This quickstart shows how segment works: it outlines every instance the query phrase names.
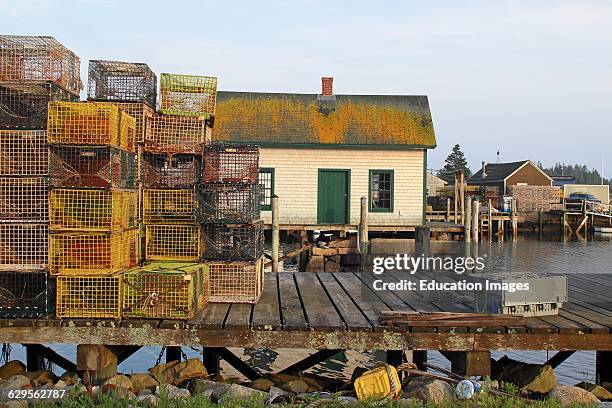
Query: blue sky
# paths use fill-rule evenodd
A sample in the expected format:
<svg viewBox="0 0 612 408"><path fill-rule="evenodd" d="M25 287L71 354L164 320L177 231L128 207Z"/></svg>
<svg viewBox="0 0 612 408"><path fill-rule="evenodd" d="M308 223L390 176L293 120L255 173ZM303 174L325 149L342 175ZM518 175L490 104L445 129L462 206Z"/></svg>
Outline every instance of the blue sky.
<svg viewBox="0 0 612 408"><path fill-rule="evenodd" d="M4 34L50 34L82 57L82 77L85 81L88 59L110 59L149 63L154 71L217 75L221 90L319 93L321 76L333 75L335 93L374 94L428 94L439 147L430 154L430 168L440 168L453 143L461 144L474 171L483 159L494 163L498 149L504 162L530 158L551 166L554 162L583 163L599 169L602 155L607 163L604 174L610 178L612 166L612 1L419 1L230 1L34 0L0 0L0 31Z"/></svg>

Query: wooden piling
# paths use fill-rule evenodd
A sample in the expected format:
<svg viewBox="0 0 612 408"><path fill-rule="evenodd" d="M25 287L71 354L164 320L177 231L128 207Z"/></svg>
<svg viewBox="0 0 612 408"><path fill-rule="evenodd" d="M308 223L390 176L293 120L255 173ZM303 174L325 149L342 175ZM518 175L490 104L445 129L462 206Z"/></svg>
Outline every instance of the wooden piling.
<svg viewBox="0 0 612 408"><path fill-rule="evenodd" d="M460 197L459 199L461 211L461 224L464 224L465 220L465 209L464 205L465 195L465 176L463 171L460 171Z"/></svg>
<svg viewBox="0 0 612 408"><path fill-rule="evenodd" d="M464 239L467 243L471 242L472 215L472 201L470 197L466 197L465 202L465 214L464 235Z"/></svg>
<svg viewBox="0 0 612 408"><path fill-rule="evenodd" d="M511 203L511 218L512 226L513 240L516 240L518 237L518 227L517 210L516 201L513 197Z"/></svg>
<svg viewBox="0 0 612 408"><path fill-rule="evenodd" d="M451 202L450 198L447 198L446 215L445 221L448 222L452 221L451 220Z"/></svg>
<svg viewBox="0 0 612 408"><path fill-rule="evenodd" d="M359 244L360 250L362 255L366 255L368 252L368 233L369 235L368 226L368 211L367 198L364 196L362 196L360 202L361 207L360 210L359 238Z"/></svg>
<svg viewBox="0 0 612 408"><path fill-rule="evenodd" d="M488 212L487 216L488 216L487 222L488 230L488 235L489 241L492 241L493 233L493 226L492 217L493 219L492 202L490 198L488 201Z"/></svg>
<svg viewBox="0 0 612 408"><path fill-rule="evenodd" d="M478 200L474 200L472 204L472 238L473 242L478 242L479 240L479 223L480 207L480 203Z"/></svg>
<svg viewBox="0 0 612 408"><path fill-rule="evenodd" d="M272 272L279 272L279 244L280 240L279 219L278 196L274 195L271 200L272 212Z"/></svg>

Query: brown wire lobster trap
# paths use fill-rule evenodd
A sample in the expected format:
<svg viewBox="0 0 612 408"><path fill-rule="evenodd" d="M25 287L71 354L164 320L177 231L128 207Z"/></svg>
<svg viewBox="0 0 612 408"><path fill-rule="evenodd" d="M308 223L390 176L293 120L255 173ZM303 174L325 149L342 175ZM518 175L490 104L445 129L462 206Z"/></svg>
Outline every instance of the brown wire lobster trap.
<svg viewBox="0 0 612 408"><path fill-rule="evenodd" d="M46 269L48 262L48 240L49 232L47 224L26 224L6 223L0 225L0 271L37 271Z"/></svg>
<svg viewBox="0 0 612 408"><path fill-rule="evenodd" d="M41 130L0 130L0 175L5 176L42 176L48 174L48 151L46 141L46 132Z"/></svg>
<svg viewBox="0 0 612 408"><path fill-rule="evenodd" d="M80 77L80 61L78 57L52 37L48 36L32 36L0 35L0 81L51 81L57 84L78 96L83 87Z"/></svg>
<svg viewBox="0 0 612 408"><path fill-rule="evenodd" d="M134 151L136 120L128 114L120 110L116 104L105 102L49 102L48 107L47 136L49 144L88 146L110 146L130 151Z"/></svg>
<svg viewBox="0 0 612 408"><path fill-rule="evenodd" d="M47 123L47 106L50 101L76 101L77 97L52 82L0 82L0 129L46 129Z"/></svg>
<svg viewBox="0 0 612 408"><path fill-rule="evenodd" d="M142 156L142 184L144 188L154 189L167 188L194 188L201 180L202 159L200 155L183 154L169 155L144 153Z"/></svg>
<svg viewBox="0 0 612 408"><path fill-rule="evenodd" d="M201 221L201 207L200 198L195 189L144 189L142 203L143 213L143 222L146 224L193 224Z"/></svg>
<svg viewBox="0 0 612 408"><path fill-rule="evenodd" d="M145 102L154 107L156 102L157 78L153 71L145 63L135 63L115 61L94 60L90 60L88 72L88 99L101 101L124 102Z"/></svg>
<svg viewBox="0 0 612 408"><path fill-rule="evenodd" d="M117 149L106 147L49 146L49 173L51 186L55 188L65 187L106 189L110 188L133 189L136 184L136 154Z"/></svg>
<svg viewBox="0 0 612 408"><path fill-rule="evenodd" d="M196 225L147 225L145 229L145 256L146 260L162 260L191 261L198 262L201 256L201 248L202 244L201 233L201 228Z"/></svg>
<svg viewBox="0 0 612 408"><path fill-rule="evenodd" d="M123 273L106 276L76 275L71 276L63 275L57 276L56 303L56 316L59 318L96 318L121 319L122 281Z"/></svg>
<svg viewBox="0 0 612 408"><path fill-rule="evenodd" d="M215 114L216 105L217 78L213 77L175 74L162 73L160 76L160 87L161 105L160 112L171 115L190 116L202 116L208 119Z"/></svg>
<svg viewBox="0 0 612 408"><path fill-rule="evenodd" d="M42 223L48 221L48 182L47 177L0 177L0 222L15 222L19 223L30 222L35 222Z"/></svg>
<svg viewBox="0 0 612 408"><path fill-rule="evenodd" d="M210 284L210 303L257 303L263 291L264 285L264 278L263 257L253 262L214 262L208 263Z"/></svg>
<svg viewBox="0 0 612 408"><path fill-rule="evenodd" d="M49 279L46 272L16 272L2 271L0 274L0 318L28 318L43 317L48 313L49 307Z"/></svg>
<svg viewBox="0 0 612 408"><path fill-rule="evenodd" d="M205 225L204 244L204 259L207 261L254 261L263 255L264 233L263 222L257 222L249 224L239 224L231 225L209 224Z"/></svg>
<svg viewBox="0 0 612 408"><path fill-rule="evenodd" d="M49 235L49 270L54 275L109 275L119 271L136 265L138 258L138 231L134 229L120 232L54 232Z"/></svg>
<svg viewBox="0 0 612 408"><path fill-rule="evenodd" d="M209 287L208 268L205 264L175 264L157 262L124 273L123 288L123 316L137 318L170 319L190 319L194 317L197 311L205 306L208 302L208 291Z"/></svg>
<svg viewBox="0 0 612 408"><path fill-rule="evenodd" d="M215 223L228 224L249 223L259 219L261 207L260 187L256 184L218 184L208 183L199 187L201 194L203 205L203 217L205 223Z"/></svg>
<svg viewBox="0 0 612 408"><path fill-rule="evenodd" d="M204 147L204 182L211 183L257 183L259 170L259 148L255 145L248 145L217 143L212 143Z"/></svg>
<svg viewBox="0 0 612 408"><path fill-rule="evenodd" d="M49 194L50 230L107 231L117 231L136 227L137 203L137 192L123 191L60 189L53 189Z"/></svg>
<svg viewBox="0 0 612 408"><path fill-rule="evenodd" d="M203 144L207 142L206 121L197 117L185 117L168 115L155 113L152 118L146 125L144 146L146 151L152 153L164 153L173 154L180 153L201 154Z"/></svg>
<svg viewBox="0 0 612 408"><path fill-rule="evenodd" d="M145 139L145 131L147 124L147 122L151 120L155 111L153 108L145 103L119 103L119 102L115 104L123 111L131 116L135 119L135 143L143 143Z"/></svg>

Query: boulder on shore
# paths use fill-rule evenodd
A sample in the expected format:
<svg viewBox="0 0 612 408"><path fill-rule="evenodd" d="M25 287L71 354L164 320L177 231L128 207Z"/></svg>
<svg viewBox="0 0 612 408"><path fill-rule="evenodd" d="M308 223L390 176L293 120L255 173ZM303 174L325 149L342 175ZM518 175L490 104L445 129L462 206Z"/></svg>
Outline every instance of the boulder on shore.
<svg viewBox="0 0 612 408"><path fill-rule="evenodd" d="M444 381L434 379L425 377L416 377L408 383L404 390L404 398L414 398L424 402L439 405L451 400L455 399L454 389L451 385Z"/></svg>
<svg viewBox="0 0 612 408"><path fill-rule="evenodd" d="M505 356L492 363L492 378L501 382L506 382L511 383L517 386L522 390L530 393L545 394L551 391L557 384L557 379L552 367L548 365L543 365L524 363Z"/></svg>
<svg viewBox="0 0 612 408"><path fill-rule="evenodd" d="M26 371L26 366L20 361L16 360L12 360L1 366L0 367L0 380L4 379L5 380L15 375Z"/></svg>
<svg viewBox="0 0 612 408"><path fill-rule="evenodd" d="M575 385L578 387L584 389L590 392L597 397L600 401L612 401L612 392L602 386L591 383L586 382L582 382Z"/></svg>
<svg viewBox="0 0 612 408"><path fill-rule="evenodd" d="M590 392L578 387L567 385L556 385L547 396L552 399L558 399L563 405L580 404L591 404L600 403L600 400Z"/></svg>
<svg viewBox="0 0 612 408"><path fill-rule="evenodd" d="M167 384L178 385L183 383L188 380L196 378L204 378L208 376L208 374L201 360L197 358L193 358L182 362L175 361L165 364L158 365L149 369L149 373L157 380L159 384Z"/></svg>

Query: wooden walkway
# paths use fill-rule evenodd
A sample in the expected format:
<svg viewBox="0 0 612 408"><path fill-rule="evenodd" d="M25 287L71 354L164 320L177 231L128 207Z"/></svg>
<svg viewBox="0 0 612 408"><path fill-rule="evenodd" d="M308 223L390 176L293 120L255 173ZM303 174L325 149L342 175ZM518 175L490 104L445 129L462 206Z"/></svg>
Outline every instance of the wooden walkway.
<svg viewBox="0 0 612 408"><path fill-rule="evenodd" d="M371 274L345 273L267 273L264 292L258 304L209 304L198 317L188 322L165 320L127 320L119 322L110 320L0 319L0 342L41 344L60 343L120 345L151 345L225 347L251 347L374 350L400 350L405 349L463 351L511 349L520 350L612 350L612 309L611 305L612 281L609 276L583 274L569 277L570 302L564 305L558 316L527 318L523 327L416 327L388 328L379 323L380 312L387 310L426 312L469 312L475 310L465 293L446 292L442 295L427 299L413 292L401 297L391 292L375 292L369 289L374 278ZM406 276L393 276L394 280Z"/></svg>

